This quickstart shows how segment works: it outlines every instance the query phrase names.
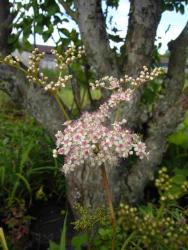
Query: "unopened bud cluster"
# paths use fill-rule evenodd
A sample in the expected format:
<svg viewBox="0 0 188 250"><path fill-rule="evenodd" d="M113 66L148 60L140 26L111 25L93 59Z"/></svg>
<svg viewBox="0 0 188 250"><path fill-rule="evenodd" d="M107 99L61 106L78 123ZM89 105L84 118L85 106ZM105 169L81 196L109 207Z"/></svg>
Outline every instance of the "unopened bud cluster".
<svg viewBox="0 0 188 250"><path fill-rule="evenodd" d="M62 54L58 53L58 51L57 50L53 50L51 51L52 53L55 57L56 62L58 67L60 71L65 70L67 67L68 66L73 63L78 59L82 58L85 53L85 51L83 47L76 48L75 46L69 48Z"/></svg>
<svg viewBox="0 0 188 250"><path fill-rule="evenodd" d="M163 217L157 217L158 210L152 209L150 207L150 212L146 212L144 213L136 208L132 207L127 204L121 204L118 213L118 221L121 227L122 225L126 233L129 234L134 233L137 237L132 240L136 245L142 247L138 249L148 249L146 250L154 249L158 249L157 246L162 246L166 249L172 249L176 250L183 249L180 247L188 247L187 235L188 233L188 226L186 220L184 216L178 213L174 218L173 214L166 215L167 210L162 212L164 213Z"/></svg>
<svg viewBox="0 0 188 250"><path fill-rule="evenodd" d="M90 87L91 85L92 89L99 88L99 87L108 89L112 90L120 88L121 85L125 83L129 84L129 87L138 87L142 84L148 81L150 81L162 74L162 68L154 68L153 70L149 71L149 69L145 66L144 65L143 69L138 76L139 77L134 78L130 76L126 75L123 77L119 79L116 78L111 76L106 76L100 79L101 80L97 80L93 83L90 83Z"/></svg>
<svg viewBox="0 0 188 250"><path fill-rule="evenodd" d="M57 64L57 66L60 72L59 76L57 80L58 81L50 81L50 82L45 84L44 89L47 90L55 91L59 89L63 88L69 83L72 78L72 75L67 73L68 71L69 65L76 61L77 59L82 57L85 52L83 48L81 47L77 49L75 48L77 47L70 47L62 54L58 53L58 51L57 50L53 50L51 51L54 56L55 56L55 60ZM63 72L64 74L64 75L62 74Z"/></svg>
<svg viewBox="0 0 188 250"><path fill-rule="evenodd" d="M165 167L161 168L159 171L159 175L157 179L155 180L155 184L158 189L158 190L163 191L169 191L172 186L171 184L171 180L168 174L167 173L167 168Z"/></svg>
<svg viewBox="0 0 188 250"><path fill-rule="evenodd" d="M74 223L74 229L78 231L88 231L93 229L96 224L103 222L106 218L107 217L105 211L106 210L102 207L97 208L93 211L92 212L85 208L79 204L78 203L74 205L74 209L76 209L79 214L79 219L72 223L73 225Z"/></svg>
<svg viewBox="0 0 188 250"><path fill-rule="evenodd" d="M17 56L13 57L12 55L10 55L6 56L3 60L3 62L11 66L15 67L20 65L20 60Z"/></svg>
<svg viewBox="0 0 188 250"><path fill-rule="evenodd" d="M44 88L45 90L49 90L56 91L57 89L64 88L69 81L70 83L71 78L72 80L72 75L66 75L64 76L59 76L57 82L51 81L47 84L46 84Z"/></svg>
<svg viewBox="0 0 188 250"><path fill-rule="evenodd" d="M46 83L48 80L48 78L43 75L45 74L41 73L40 72L40 63L42 59L44 59L45 54L44 52L40 52L38 48L35 48L32 52L31 56L29 58L29 66L27 72L27 76L26 74L27 79L31 82L37 82L42 85L46 84Z"/></svg>
<svg viewBox="0 0 188 250"><path fill-rule="evenodd" d="M163 167L163 168L159 170L159 175L155 182L155 186L157 187L160 194L160 201L163 202L174 201L178 199L185 194L188 190L188 181L184 181L179 188L175 193L173 190L173 180L176 178L170 178L170 177L167 172L167 168L165 167ZM177 184L176 185L177 187Z"/></svg>
<svg viewBox="0 0 188 250"><path fill-rule="evenodd" d="M188 192L188 181L185 181L181 186L183 192L186 193Z"/></svg>
<svg viewBox="0 0 188 250"><path fill-rule="evenodd" d="M57 61L57 66L60 71L57 81L49 81L49 78L43 74L40 70L40 66L41 60L43 60L45 56L45 52L40 52L38 48L35 48L32 52L28 63L29 65L27 71L26 76L30 83L31 82L35 82L42 86L46 90L55 91L66 86L67 82L68 84L72 78L72 75L68 73L69 71L69 65L74 62L78 59L82 57L85 53L84 49L81 47L77 48L75 47L71 47L66 50L62 55L57 52L56 50L52 50L52 54L55 56L56 63ZM4 63L5 63L11 66L21 68L19 59L20 58L9 55L3 59Z"/></svg>

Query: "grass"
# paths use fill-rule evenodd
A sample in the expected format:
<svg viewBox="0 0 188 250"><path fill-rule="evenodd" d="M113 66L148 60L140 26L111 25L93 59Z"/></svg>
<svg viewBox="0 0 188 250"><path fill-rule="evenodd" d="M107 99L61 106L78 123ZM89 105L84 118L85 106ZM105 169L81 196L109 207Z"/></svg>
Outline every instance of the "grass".
<svg viewBox="0 0 188 250"><path fill-rule="evenodd" d="M60 175L59 170L60 165L52 158L52 150L55 146L51 139L41 127L37 123L34 119L30 117L22 111L15 108L7 96L0 92L0 171L0 186L1 190L0 197L0 203L3 204L10 205L20 199L25 199L29 204L39 189L43 186L43 189L46 194L59 193L65 194L64 180L62 175Z"/></svg>

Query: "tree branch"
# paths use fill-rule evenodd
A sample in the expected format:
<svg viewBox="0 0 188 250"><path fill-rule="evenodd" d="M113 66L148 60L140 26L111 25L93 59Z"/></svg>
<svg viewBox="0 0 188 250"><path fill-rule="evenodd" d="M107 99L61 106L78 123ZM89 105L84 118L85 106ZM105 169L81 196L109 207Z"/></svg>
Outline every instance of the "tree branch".
<svg viewBox="0 0 188 250"><path fill-rule="evenodd" d="M157 28L160 21L161 16L162 12L162 0L132 0L130 8L129 17L128 31L124 47L124 52L122 56L123 62L123 67L125 72L132 75L136 75L140 70L142 66L150 66L152 58L153 48L154 50L154 44L156 33Z"/></svg>
<svg viewBox="0 0 188 250"><path fill-rule="evenodd" d="M71 17L72 17L72 18L76 23L77 21L78 16L77 13L70 8L70 4L69 4L63 0L59 0L59 2L63 7L67 14Z"/></svg>
<svg viewBox="0 0 188 250"><path fill-rule="evenodd" d="M89 62L97 72L97 74L102 75L117 75L117 64L114 56L110 48L108 39L105 24L105 20L102 11L101 4L101 0L92 0L88 1L82 0L74 0L78 15L78 22L81 35L84 46L85 46L86 52Z"/></svg>
<svg viewBox="0 0 188 250"><path fill-rule="evenodd" d="M162 11L162 0L132 0L129 13L129 18L128 31L124 47L122 51L122 67L124 71L129 75L136 76L140 71L144 65L150 67L152 60L152 55L154 47L154 43L157 29L161 17ZM124 107L124 111L123 118L125 117L128 122L128 126L132 128L135 127L136 123L140 117L139 106L142 94L143 94L144 86L135 91L133 101Z"/></svg>

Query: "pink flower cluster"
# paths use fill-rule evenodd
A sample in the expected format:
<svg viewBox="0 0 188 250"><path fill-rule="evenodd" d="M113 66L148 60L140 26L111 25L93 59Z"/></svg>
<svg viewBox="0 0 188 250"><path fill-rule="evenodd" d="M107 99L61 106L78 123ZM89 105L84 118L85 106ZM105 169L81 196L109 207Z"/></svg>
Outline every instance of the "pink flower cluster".
<svg viewBox="0 0 188 250"><path fill-rule="evenodd" d="M63 166L63 172L67 174L84 164L89 167L99 167L103 164L107 167L111 167L116 166L121 158L126 158L130 155L136 154L140 158L147 156L145 144L140 140L139 136L131 132L131 131L122 127L124 122L116 122L110 126L106 126L105 122L110 115L112 109L117 107L117 105L121 102L129 101L131 99L133 90L129 89L124 91L120 88L112 94L108 101L100 106L98 111L91 113L85 112L77 121L70 121L65 123L66 128L63 132L59 131L56 135L57 140L56 142L57 148L53 152L55 158L57 154L65 156L65 163Z"/></svg>

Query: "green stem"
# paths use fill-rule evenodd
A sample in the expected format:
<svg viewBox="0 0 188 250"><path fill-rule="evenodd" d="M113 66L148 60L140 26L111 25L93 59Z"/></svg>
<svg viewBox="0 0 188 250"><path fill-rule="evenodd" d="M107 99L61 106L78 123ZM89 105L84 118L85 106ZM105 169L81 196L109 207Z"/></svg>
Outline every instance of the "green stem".
<svg viewBox="0 0 188 250"><path fill-rule="evenodd" d="M121 116L121 104L119 104L116 110L115 115L115 120L114 118L115 122L118 122Z"/></svg>
<svg viewBox="0 0 188 250"><path fill-rule="evenodd" d="M65 109L61 102L59 97L56 93L52 93L60 108L63 114L66 119L67 120L71 120L69 116L65 110Z"/></svg>
<svg viewBox="0 0 188 250"><path fill-rule="evenodd" d="M102 178L104 189L105 194L107 203L109 207L111 220L112 228L112 250L115 250L116 240L116 220L114 211L113 207L112 198L112 194L111 192L109 183L105 167L104 165L101 166Z"/></svg>
<svg viewBox="0 0 188 250"><path fill-rule="evenodd" d="M3 250L8 250L8 248L4 233L3 228L0 228L0 246L1 246Z"/></svg>

